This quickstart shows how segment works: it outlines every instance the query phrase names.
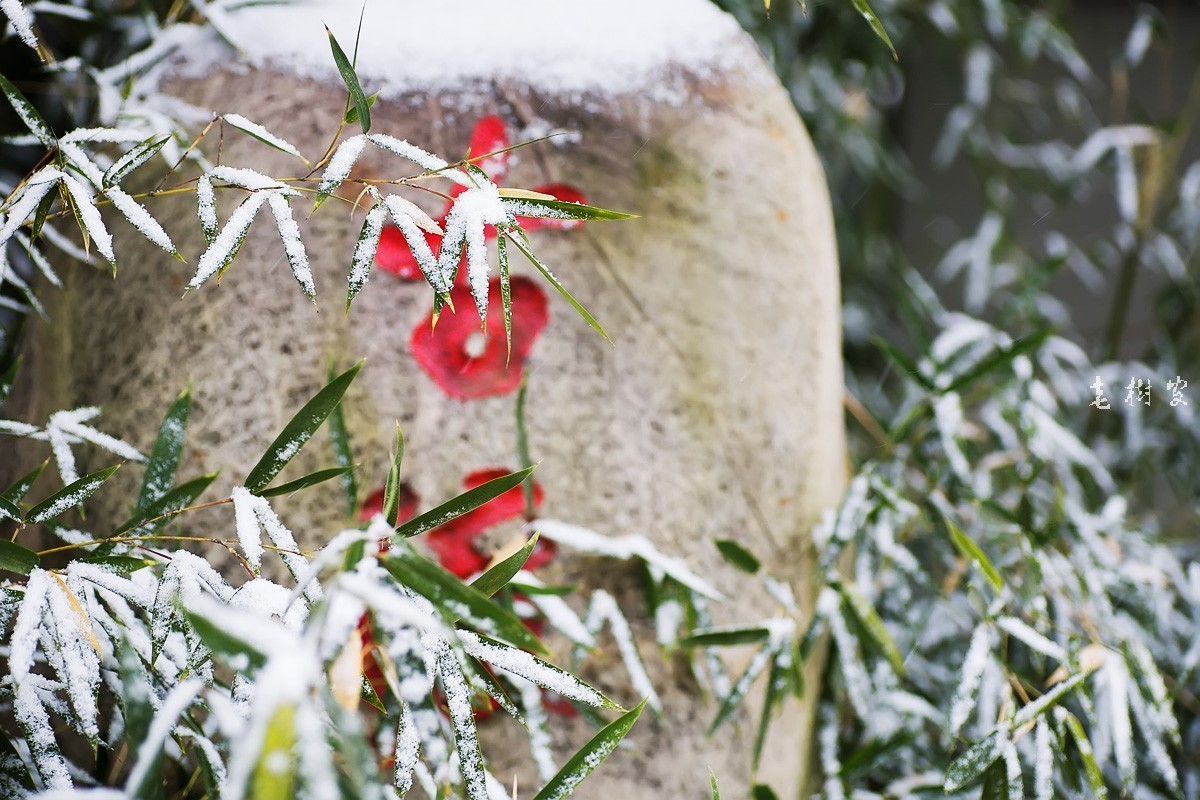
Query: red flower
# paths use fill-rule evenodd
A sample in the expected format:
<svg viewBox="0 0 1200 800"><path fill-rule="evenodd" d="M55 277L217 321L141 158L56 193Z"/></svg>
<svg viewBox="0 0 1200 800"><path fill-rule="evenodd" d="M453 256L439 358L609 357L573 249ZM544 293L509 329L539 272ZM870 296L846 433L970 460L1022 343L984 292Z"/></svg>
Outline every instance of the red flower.
<svg viewBox="0 0 1200 800"><path fill-rule="evenodd" d="M442 566L459 577L464 579L485 569L491 560L491 555L477 547L477 540L497 525L521 517L526 509L522 486L516 486L485 504L442 525L426 534L425 541L434 552ZM536 569L552 560L556 552L555 544L546 540L540 540L525 565L525 569ZM466 476L463 485L465 490L473 489L489 481L509 474L508 470L493 468L473 472ZM540 506L543 496L541 486L534 482L534 507Z"/></svg>
<svg viewBox="0 0 1200 800"><path fill-rule="evenodd" d="M515 276L511 281L512 334L511 351L507 348L499 279L492 279L489 289L489 303L485 329L481 330L470 290L459 285L449 293L456 312L444 311L434 328L432 313L417 325L410 340L413 355L421 369L449 396L462 400L506 394L518 388L524 364L536 339L548 322L548 302L544 291L530 279Z"/></svg>
<svg viewBox="0 0 1200 800"><path fill-rule="evenodd" d="M398 523L406 521L415 515L419 502L419 497L407 483L402 483L399 488L399 498L397 519ZM369 495L362 503L358 517L360 522L368 522L377 514L382 513L385 493L385 489L381 487Z"/></svg>
<svg viewBox="0 0 1200 800"><path fill-rule="evenodd" d="M503 120L492 114L479 120L473 132L470 145L470 155L473 161L493 182L500 183L507 176L510 151L506 149L510 146ZM424 276L399 230L389 225L383 229L375 258L380 269L408 281L424 280ZM549 195L566 202L587 203L587 198L580 190L566 184L556 183L535 187L534 191ZM565 230L581 226L582 221L518 217L524 230L551 229ZM425 236L431 250L436 257L440 249L441 236L425 232ZM485 235L488 241L497 237L495 226L486 226ZM466 188L458 184L452 184L450 191L451 198L455 197ZM441 225L452 204L450 200L437 220Z"/></svg>

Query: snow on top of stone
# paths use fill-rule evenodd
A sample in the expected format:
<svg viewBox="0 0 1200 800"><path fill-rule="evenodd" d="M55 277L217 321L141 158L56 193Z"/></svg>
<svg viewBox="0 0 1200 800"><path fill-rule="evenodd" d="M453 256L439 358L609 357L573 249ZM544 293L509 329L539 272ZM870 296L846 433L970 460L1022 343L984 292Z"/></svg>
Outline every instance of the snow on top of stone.
<svg viewBox="0 0 1200 800"><path fill-rule="evenodd" d="M689 96L682 79L688 73L704 78L737 69L756 54L734 19L704 0L513 0L500 5L491 0L389 0L367 3L356 66L368 93L381 90L385 96L434 87L470 92L473 87L488 93L492 81L510 81L555 94L576 96L636 93L652 101L679 103ZM230 13L222 26L254 66L269 66L305 77L338 81L324 28L327 24L349 56L353 51L361 4L344 0L306 0L284 6L249 6ZM184 72L192 73L228 63L228 49L213 33L210 47L189 50Z"/></svg>

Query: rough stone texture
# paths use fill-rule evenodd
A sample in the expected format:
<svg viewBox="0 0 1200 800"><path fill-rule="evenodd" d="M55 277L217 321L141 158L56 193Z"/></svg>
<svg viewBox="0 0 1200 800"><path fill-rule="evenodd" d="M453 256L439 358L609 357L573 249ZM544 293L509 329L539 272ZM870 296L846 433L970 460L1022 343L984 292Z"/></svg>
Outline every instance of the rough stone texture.
<svg viewBox="0 0 1200 800"><path fill-rule="evenodd" d="M498 112L516 129L535 122L580 131L579 142L522 148L506 183L523 187L562 180L583 188L594 204L639 213L640 220L533 234L535 250L613 335L608 345L550 289L552 322L532 351L528 390L530 440L548 515L611 534L641 532L718 585L732 599L719 610L722 621L755 619L772 605L716 557L713 537L738 538L793 582L807 609L811 607L810 526L840 496L845 476L836 252L824 179L813 148L786 95L741 37L750 68L715 76L681 75L689 97L680 105L646 103L634 95L562 98L528 85L497 81L487 101L437 90L381 98L372 130L394 134L449 157L464 152L475 119ZM303 224L316 276L320 311L304 298L289 274L278 238L264 212L220 286L209 285L178 300L191 271L130 234L119 238L120 274L115 282L101 271L74 270L54 310L53 328L35 322L31 343L40 395L26 397L32 420L55 408L84 404L106 405L103 427L148 450L159 418L178 389L191 379L195 395L185 475L222 469L213 497L237 484L290 415L323 381L331 358L341 367L365 356L368 364L349 394L347 414L365 488L382 485L395 420L407 433L406 475L427 507L457 492L466 471L515 464L514 396L462 403L447 399L413 362L407 339L432 302L431 290L376 271L348 316L343 311L346 270L361 218L333 200ZM702 797L711 765L728 797L745 797L753 726L747 719L704 738L716 704L701 697L679 659L659 660L643 642L667 710L662 720L647 715L635 730L636 752L618 754L579 797ZM264 69L216 69L206 76L174 78L167 90L197 106L245 114L314 155L323 152L343 106L340 86ZM806 770L812 708L796 705L777 723L760 777L795 798ZM337 488L329 485L277 506L305 547L315 547L346 521ZM636 575L592 560L566 558L551 576L609 587L633 616L641 606ZM301 174L300 162L227 132L221 161L285 176ZM190 195L159 200L154 207L193 264L203 245ZM490 722L496 733L489 757L502 780L515 768L523 788L537 784L509 723ZM622 702L634 703L609 640L584 673ZM356 175L389 178L413 173L411 165L380 155L365 159ZM296 475L332 462L327 438L322 433L286 473ZM565 750L587 741L584 725L559 721L554 735ZM230 528L233 516L218 508L194 524ZM122 509L103 509L90 523L116 518ZM135 486L141 470L130 468L124 480ZM747 652L730 659L739 670Z"/></svg>

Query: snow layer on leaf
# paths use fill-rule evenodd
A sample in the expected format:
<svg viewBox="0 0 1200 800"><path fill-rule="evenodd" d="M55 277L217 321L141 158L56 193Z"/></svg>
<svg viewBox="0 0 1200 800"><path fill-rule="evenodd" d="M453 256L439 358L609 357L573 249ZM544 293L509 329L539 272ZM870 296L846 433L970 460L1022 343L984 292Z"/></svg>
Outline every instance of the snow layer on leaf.
<svg viewBox="0 0 1200 800"><path fill-rule="evenodd" d="M644 698L649 706L656 711L661 711L662 707L661 702L638 651L634 636L628 622L611 594L601 589L593 593L585 623L589 631L596 635L606 623L613 636L635 693Z"/></svg>
<svg viewBox="0 0 1200 800"><path fill-rule="evenodd" d="M663 554L644 536L630 535L610 537L579 526L552 519L539 519L535 527L543 536L571 549L592 554L621 559L638 558L644 561L654 572L671 577L697 594L713 600L720 600L724 597L710 583L691 571L682 560Z"/></svg>
<svg viewBox="0 0 1200 800"><path fill-rule="evenodd" d="M268 201L278 229L293 275L307 296L311 298L315 296L315 286L307 253L302 240L299 225L295 220L289 203L286 197L279 193L272 192L269 196Z"/></svg>
<svg viewBox="0 0 1200 800"><path fill-rule="evenodd" d="M327 165L318 188L318 193L323 195L332 193L346 178L362 153L367 142L367 136L360 134L349 138L339 145Z"/></svg>
<svg viewBox="0 0 1200 800"><path fill-rule="evenodd" d="M235 113L226 113L221 117L231 125L269 144L282 151L303 159L302 155L296 147L285 140L273 134L263 126Z"/></svg>
<svg viewBox="0 0 1200 800"><path fill-rule="evenodd" d="M169 253L175 253L176 249L171 239L159 223L150 214L147 209L118 187L111 187L104 192L113 204L140 233L151 242L160 247Z"/></svg>
<svg viewBox="0 0 1200 800"><path fill-rule="evenodd" d="M596 707L603 707L606 701L599 692L573 676L538 659L525 651L505 645L487 641L468 631L460 631L459 636L467 653L487 663L531 681L564 697Z"/></svg>
<svg viewBox="0 0 1200 800"><path fill-rule="evenodd" d="M20 0L0 0L0 9L9 20L21 41L34 50L38 50L38 42L32 27L33 23L33 17L23 5Z"/></svg>
<svg viewBox="0 0 1200 800"><path fill-rule="evenodd" d="M0 229L0 247L12 237L13 233L31 217L44 197L59 181L65 175L55 167L47 167L30 177L21 193L14 201L7 211L5 223Z"/></svg>
<svg viewBox="0 0 1200 800"><path fill-rule="evenodd" d="M383 224L390 208L383 202L375 204L368 213L353 252L348 279L348 292L351 297L359 293L367 282L380 240Z"/></svg>
<svg viewBox="0 0 1200 800"><path fill-rule="evenodd" d="M1061 646L1051 641L1021 620L1014 617L1005 616L997 619L996 623L998 627L1021 641L1032 649L1062 663L1066 663L1067 659L1066 653Z"/></svg>
<svg viewBox="0 0 1200 800"><path fill-rule="evenodd" d="M189 289L197 288L219 271L223 265L227 263L240 243L258 211L268 198L268 193L256 193L247 198L231 215L225 226L198 260L196 272L188 285Z"/></svg>
<svg viewBox="0 0 1200 800"><path fill-rule="evenodd" d="M961 678L952 698L950 717L950 735L956 737L969 718L975 704L974 699L990 654L990 632L988 626L981 624L976 628L962 666Z"/></svg>
<svg viewBox="0 0 1200 800"><path fill-rule="evenodd" d="M230 493L234 509L236 532L239 542L247 561L256 573L260 572L263 552L261 541L261 530L255 515L254 497L245 487L237 487Z"/></svg>
<svg viewBox="0 0 1200 800"><path fill-rule="evenodd" d="M482 755L471 702L471 691L449 646L442 642L437 649L437 669L446 698L446 704L454 731L459 764L466 790L467 797L471 800L487 800L487 790L482 765Z"/></svg>
<svg viewBox="0 0 1200 800"><path fill-rule="evenodd" d="M115 261L115 256L112 245L112 238L105 225L98 209L93 201L93 197L86 187L70 175L63 174L61 180L74 202L76 210L86 232L95 244L97 251L110 263Z"/></svg>
<svg viewBox="0 0 1200 800"><path fill-rule="evenodd" d="M202 681L197 678L190 678L172 688L157 711L144 740L138 744L138 757L126 785L132 788L138 788L159 759L163 746L180 715L190 706L203 685Z"/></svg>

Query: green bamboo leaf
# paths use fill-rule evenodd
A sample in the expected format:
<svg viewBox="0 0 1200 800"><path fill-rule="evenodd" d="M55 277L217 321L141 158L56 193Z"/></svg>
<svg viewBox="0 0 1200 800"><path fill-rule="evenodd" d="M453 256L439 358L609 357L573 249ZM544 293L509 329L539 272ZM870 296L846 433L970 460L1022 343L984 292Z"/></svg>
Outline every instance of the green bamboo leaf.
<svg viewBox="0 0 1200 800"><path fill-rule="evenodd" d="M13 506L23 500L49 463L49 458L34 469L17 480L0 494L0 500L4 500Z"/></svg>
<svg viewBox="0 0 1200 800"><path fill-rule="evenodd" d="M24 761L19 755L8 734L0 734L0 772L5 778L27 790L32 794L35 789L35 784Z"/></svg>
<svg viewBox="0 0 1200 800"><path fill-rule="evenodd" d="M556 289L565 300L583 317L585 321L607 341L611 344L611 339L600 324L590 312L576 300L541 261L534 255L523 232L518 231L514 233L507 233L508 237L533 265Z"/></svg>
<svg viewBox="0 0 1200 800"><path fill-rule="evenodd" d="M881 41L888 47L892 54L894 59L898 61L898 55L892 42L887 32L867 1L868 0L853 0L855 7L864 18Z"/></svg>
<svg viewBox="0 0 1200 800"><path fill-rule="evenodd" d="M102 184L102 189L108 189L118 184L133 171L153 158L165 145L172 138L168 135L159 137L150 137L136 145L119 158L103 175Z"/></svg>
<svg viewBox="0 0 1200 800"><path fill-rule="evenodd" d="M728 562L735 567L750 574L755 574L762 568L759 560L748 550L739 543L731 539L716 539L715 544L721 556Z"/></svg>
<svg viewBox="0 0 1200 800"><path fill-rule="evenodd" d="M0 570L5 570L27 576L38 565L40 560L38 554L32 550L16 543L0 538Z"/></svg>
<svg viewBox="0 0 1200 800"><path fill-rule="evenodd" d="M526 416L527 380L523 373L518 392L515 406L517 449L517 454L519 465L521 469L531 468L534 464L530 454ZM522 486L526 517L530 519L536 517L534 481L529 477L522 482Z"/></svg>
<svg viewBox="0 0 1200 800"><path fill-rule="evenodd" d="M18 522L22 521L23 514L17 504L9 500L4 497L0 497L0 519L9 519Z"/></svg>
<svg viewBox="0 0 1200 800"><path fill-rule="evenodd" d="M139 511L114 532L113 536L119 536L131 531L140 536L147 536L167 525L178 512L194 504L196 500L220 474L214 472L190 480L170 490Z"/></svg>
<svg viewBox="0 0 1200 800"><path fill-rule="evenodd" d="M1086 672L1080 672L1061 682L1048 692L1035 700L1025 705L1018 711L1013 720L1013 727L1018 728L1035 719L1060 702L1065 695L1072 691L1086 679L1090 673Z"/></svg>
<svg viewBox="0 0 1200 800"><path fill-rule="evenodd" d="M465 492L429 511L401 525L397 530L396 538L409 538L428 531L479 507L515 487L531 474L536 467L530 467L492 480Z"/></svg>
<svg viewBox="0 0 1200 800"><path fill-rule="evenodd" d="M59 190L47 192L39 202L29 234L31 242L37 239L40 234L56 200L61 196L61 184Z"/></svg>
<svg viewBox="0 0 1200 800"><path fill-rule="evenodd" d="M347 88L354 107L357 111L358 120L364 133L369 132L371 125L371 104L367 99L354 68L331 31L326 27L334 61L341 76Z"/></svg>
<svg viewBox="0 0 1200 800"><path fill-rule="evenodd" d="M715 647L736 646L764 642L768 639L770 634L767 628L763 627L736 627L697 631L679 640L678 644L682 647Z"/></svg>
<svg viewBox="0 0 1200 800"><path fill-rule="evenodd" d="M359 113L356 105L351 105L347 110L343 120L348 124L353 124L359 121ZM367 96L368 107L373 108L380 95L380 91Z"/></svg>
<svg viewBox="0 0 1200 800"><path fill-rule="evenodd" d="M472 675L484 688L488 696L520 724L525 725L524 717L509 697L504 688L484 665L476 657L468 656L467 663Z"/></svg>
<svg viewBox="0 0 1200 800"><path fill-rule="evenodd" d="M751 800L779 800L777 795L770 786L763 784L755 784L751 793Z"/></svg>
<svg viewBox="0 0 1200 800"><path fill-rule="evenodd" d="M981 793L980 800L1008 800L1008 783L1006 766L1003 761L997 761L986 770Z"/></svg>
<svg viewBox="0 0 1200 800"><path fill-rule="evenodd" d="M263 497L271 497L289 494L321 483L332 479L341 477L353 471L355 467L338 467L319 470L284 484L264 490L259 494Z"/></svg>
<svg viewBox="0 0 1200 800"><path fill-rule="evenodd" d="M710 725L707 733L710 737L721 725L729 719L745 699L752 685L767 667L773 663L774 659L771 653L767 652L768 645L764 645L751 659L745 670L735 683L722 703L713 721Z"/></svg>
<svg viewBox="0 0 1200 800"><path fill-rule="evenodd" d="M946 793L957 792L979 779L989 767L1001 757L1005 740L1000 731L995 731L984 739L974 744L954 761L946 770L943 788Z"/></svg>
<svg viewBox="0 0 1200 800"><path fill-rule="evenodd" d="M1004 587L1003 581L1000 575L981 548L958 526L947 515L943 514L943 519L955 546L965 558L976 563L997 592L1002 592Z"/></svg>
<svg viewBox="0 0 1200 800"><path fill-rule="evenodd" d="M152 683L140 658L126 639L120 637L116 644L118 672L123 688L120 699L126 729L125 734L129 742L138 743L146 741L154 716L154 711L147 688ZM140 786L131 788L145 796L152 796L155 786L161 796L164 784L162 774L162 759L150 761L150 767L145 773Z"/></svg>
<svg viewBox="0 0 1200 800"><path fill-rule="evenodd" d="M571 794L580 783L587 777L613 752L635 723L646 705L645 699L639 705L615 720L603 729L590 741L570 758L559 771L535 796L532 800L561 800Z"/></svg>
<svg viewBox="0 0 1200 800"><path fill-rule="evenodd" d="M235 636L217 624L185 607L182 610L192 628L206 647L221 659L233 662L244 662L251 671L256 670L266 662L266 654L253 643ZM241 672L245 674L247 670L242 668Z"/></svg>
<svg viewBox="0 0 1200 800"><path fill-rule="evenodd" d="M267 727L258 759L251 778L252 790L246 794L256 800L292 800L298 765L298 756L296 750L295 712L293 706L285 705L276 710Z"/></svg>
<svg viewBox="0 0 1200 800"><path fill-rule="evenodd" d="M711 767L709 767L711 790L711 794L712 800L720 800L720 795L717 780Z"/></svg>
<svg viewBox="0 0 1200 800"><path fill-rule="evenodd" d="M410 546L396 546L384 559L384 565L398 582L416 592L450 617L461 617L492 635L497 636L521 648L534 652L547 654L546 648L515 615L438 565L418 555Z"/></svg>
<svg viewBox="0 0 1200 800"><path fill-rule="evenodd" d="M397 422L395 448L393 453L385 488L382 512L385 519L393 529L397 526L400 497L400 484L399 475L403 460L405 441L401 426Z"/></svg>
<svg viewBox="0 0 1200 800"><path fill-rule="evenodd" d="M55 493L30 510L25 521L30 524L43 523L60 515L70 508L80 503L93 493L118 469L120 464L86 475Z"/></svg>
<svg viewBox="0 0 1200 800"><path fill-rule="evenodd" d="M511 339L512 319L511 296L511 278L506 235L500 235L497 239L497 244L499 271L499 282L501 293L503 315L506 339L506 353L511 356ZM523 423L520 412L523 408L523 398L524 382L522 382L522 394L518 394L518 424ZM522 435L519 428L518 436Z"/></svg>
<svg viewBox="0 0 1200 800"><path fill-rule="evenodd" d="M773 658L768 675L768 680L761 713L757 729L752 755L752 769L756 771L761 761L761 757L771 720L782 707L789 683L790 666L783 663L783 653ZM790 649L786 652L790 656Z"/></svg>
<svg viewBox="0 0 1200 800"><path fill-rule="evenodd" d="M93 564L104 567L122 576L128 575L141 569L155 565L159 562L149 558L126 556L103 555L101 556L89 556L79 559L83 563Z"/></svg>
<svg viewBox="0 0 1200 800"><path fill-rule="evenodd" d="M471 586L483 594L490 597L508 584L512 577L516 575L524 565L532 553L538 540L539 535L536 531L520 550L494 565L473 581Z"/></svg>
<svg viewBox="0 0 1200 800"><path fill-rule="evenodd" d="M251 493L260 494L312 436L341 400L346 390L365 362L360 361L348 370L335 378L324 387L296 414L272 443L247 477L245 486Z"/></svg>
<svg viewBox="0 0 1200 800"><path fill-rule="evenodd" d="M924 389L930 392L934 392L938 389L928 378L924 376L913 361L889 342L881 337L876 336L871 339L899 369Z"/></svg>
<svg viewBox="0 0 1200 800"><path fill-rule="evenodd" d="M142 510L166 493L174 482L185 441L185 434L191 402L191 390L189 385L177 397L165 414L147 463L136 508Z"/></svg>
<svg viewBox="0 0 1200 800"><path fill-rule="evenodd" d="M328 421L335 460L338 466L350 468L355 466L349 434L346 424L343 406L339 402L331 413ZM351 469L341 476L341 485L347 501L347 518L354 518L358 510L358 488L354 469ZM329 382L337 378L332 363L326 380Z"/></svg>
<svg viewBox="0 0 1200 800"><path fill-rule="evenodd" d="M1069 712L1062 710L1056 712L1065 723L1079 751L1084 764L1086 774L1096 800L1107 800L1108 793L1103 774L1095 758L1094 752L1086 733L1078 719Z"/></svg>
<svg viewBox="0 0 1200 800"><path fill-rule="evenodd" d="M0 74L0 89L8 99L20 119L39 142L48 148L53 149L57 147L57 139L35 108L13 84Z"/></svg>
<svg viewBox="0 0 1200 800"><path fill-rule="evenodd" d="M596 220L619 220L636 219L637 215L614 211L579 203L528 197L506 198L513 214L520 216L591 221Z"/></svg>
<svg viewBox="0 0 1200 800"><path fill-rule="evenodd" d="M940 391L946 393L957 391L984 376L994 372L1008 365L1018 356L1036 349L1052 334L1049 330L1042 330L1015 342L1009 347L1001 348L961 375Z"/></svg>
<svg viewBox="0 0 1200 800"><path fill-rule="evenodd" d="M902 656L879 616L871 605L852 585L839 582L835 587L852 613L870 638L877 646L898 674L902 676L906 673Z"/></svg>

